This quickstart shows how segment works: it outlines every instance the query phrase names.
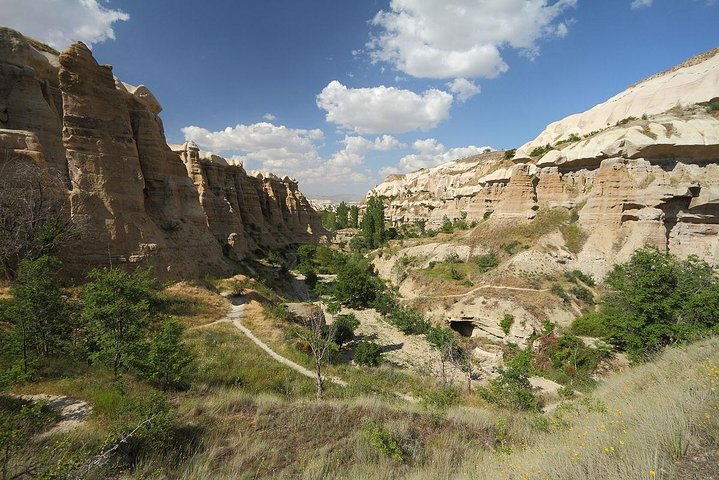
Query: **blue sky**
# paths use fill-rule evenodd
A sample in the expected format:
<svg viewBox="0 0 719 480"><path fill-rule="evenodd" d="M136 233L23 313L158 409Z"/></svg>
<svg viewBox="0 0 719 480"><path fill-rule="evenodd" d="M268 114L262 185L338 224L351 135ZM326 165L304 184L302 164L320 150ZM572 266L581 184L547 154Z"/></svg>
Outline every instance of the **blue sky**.
<svg viewBox="0 0 719 480"><path fill-rule="evenodd" d="M113 65L115 74L127 83L148 85L164 107L162 115L169 143L180 143L191 137L204 149L244 163L247 170L258 169L296 177L307 195L359 198L387 174L431 166L489 148L515 148L536 136L546 124L604 101L636 81L719 45L719 2L704 0L251 0L197 2L148 0L0 0L0 22L63 49L74 38L90 43L98 62Z"/></svg>

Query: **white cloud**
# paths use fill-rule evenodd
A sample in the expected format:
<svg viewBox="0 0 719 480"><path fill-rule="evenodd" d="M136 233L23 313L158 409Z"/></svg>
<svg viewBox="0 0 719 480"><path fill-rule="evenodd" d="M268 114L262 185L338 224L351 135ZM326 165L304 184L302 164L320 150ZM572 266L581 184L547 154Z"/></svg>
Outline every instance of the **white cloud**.
<svg viewBox="0 0 719 480"><path fill-rule="evenodd" d="M631 8L633 9L637 9L652 6L653 2L653 0L633 0L631 4Z"/></svg>
<svg viewBox="0 0 719 480"><path fill-rule="evenodd" d="M278 175L282 171L311 166L319 163L320 159L315 142L323 140L324 136L321 130L290 129L284 126L278 126L265 122L261 122L249 125L239 124L234 127L228 127L223 130L215 132L196 126L189 126L181 129L186 140L193 140L204 150L210 150L221 154L234 153L241 153L237 158L242 160L246 165L251 162L260 162L263 169L278 170Z"/></svg>
<svg viewBox="0 0 719 480"><path fill-rule="evenodd" d="M457 78L447 84L451 92L454 93L461 102L466 102L468 99L477 94L480 93L481 89L478 85L475 84L471 81L464 78Z"/></svg>
<svg viewBox="0 0 719 480"><path fill-rule="evenodd" d="M125 12L108 8L102 5L96 0L3 0L0 12L0 23L17 30L24 34L37 39L57 49L63 49L73 42L79 40L90 46L108 39L116 39L113 27L114 22L129 20L130 16Z"/></svg>
<svg viewBox="0 0 719 480"><path fill-rule="evenodd" d="M453 98L449 93L434 89L427 90L421 95L408 90L382 86L370 88L348 88L336 80L329 83L316 98L317 106L326 111L326 120L361 134L392 133L402 133L420 129L425 130L432 128L448 117Z"/></svg>
<svg viewBox="0 0 719 480"><path fill-rule="evenodd" d="M270 113L267 113L263 115L263 117L264 119L270 122L274 120L276 120L277 117L274 115Z"/></svg>
<svg viewBox="0 0 719 480"><path fill-rule="evenodd" d="M381 168L380 168L378 172L381 178L385 179L390 175L398 174L401 173L400 169L396 167L392 166L386 166Z"/></svg>
<svg viewBox="0 0 719 480"><path fill-rule="evenodd" d="M322 130L292 129L285 126L262 122L249 125L240 124L213 132L197 126L189 126L181 129L187 141L194 140L206 153L211 151L223 156L232 163L241 163L249 170L269 171L281 176L288 176L296 178L305 186L327 187L337 185L367 184L373 180L372 176L363 166L364 157L368 151L387 151L404 147L396 138L386 135L371 140L356 136L348 136L342 141L344 148L336 153L328 160L323 159L318 150L318 144L325 139Z"/></svg>
<svg viewBox="0 0 719 480"><path fill-rule="evenodd" d="M404 171L412 171L435 166L455 160L483 153L486 149L494 150L489 146L479 147L472 145L465 147L457 147L448 149L434 138L427 138L429 139L417 140L413 143L413 148L417 153L407 155L401 158L399 162Z"/></svg>
<svg viewBox="0 0 719 480"><path fill-rule="evenodd" d="M537 44L540 39L567 35L567 24L557 19L569 8L577 5L576 0L425 0L391 0L389 11L380 11L371 22L379 31L372 36L367 46L372 60L391 63L397 69L414 77L431 78L452 78L495 77L508 69L499 49L510 47L519 50L526 55L535 56L540 52Z"/></svg>
<svg viewBox="0 0 719 480"><path fill-rule="evenodd" d="M355 167L363 164L366 154L370 151L380 151L384 152L407 147L394 137L389 135L378 136L373 140L369 140L361 136L346 136L340 143L345 145L343 149L336 152L329 161L330 164L345 167L350 166Z"/></svg>

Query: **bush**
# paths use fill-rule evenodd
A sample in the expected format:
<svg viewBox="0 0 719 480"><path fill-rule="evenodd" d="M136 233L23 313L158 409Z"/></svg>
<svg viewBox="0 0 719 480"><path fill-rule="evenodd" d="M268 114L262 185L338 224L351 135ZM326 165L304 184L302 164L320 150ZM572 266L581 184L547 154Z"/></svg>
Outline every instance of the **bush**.
<svg viewBox="0 0 719 480"><path fill-rule="evenodd" d="M444 216L442 225L440 228L440 232L445 233L452 233L454 229L454 228L452 223L447 216Z"/></svg>
<svg viewBox="0 0 719 480"><path fill-rule="evenodd" d="M304 282L310 289L314 289L317 284L318 280L318 276L313 270L309 270L304 273L305 277Z"/></svg>
<svg viewBox="0 0 719 480"><path fill-rule="evenodd" d="M146 357L140 360L141 364L140 370L144 376L156 383L164 390L171 388L187 388L187 378L194 357L182 340L182 334L184 330L184 326L173 319L165 319L159 330L150 340Z"/></svg>
<svg viewBox="0 0 719 480"><path fill-rule="evenodd" d="M451 253L446 257L444 261L451 264L459 264L463 263L463 262L457 253Z"/></svg>
<svg viewBox="0 0 719 480"><path fill-rule="evenodd" d="M527 377L517 370L511 368L509 369L499 369L499 375L497 378L490 380L487 387L480 387L479 392L480 396L485 400L500 407L515 410L538 410L538 404L531 385Z"/></svg>
<svg viewBox="0 0 719 480"><path fill-rule="evenodd" d="M555 294L565 302L569 302L570 298L564 289L561 285L557 283L553 283L551 287L550 288L551 293Z"/></svg>
<svg viewBox="0 0 719 480"><path fill-rule="evenodd" d="M378 421L371 421L364 424L363 429L363 435L368 442L383 455L398 462L402 462L404 456L397 439L385 428L383 424Z"/></svg>
<svg viewBox="0 0 719 480"><path fill-rule="evenodd" d="M459 390L451 387L444 388L439 388L436 390L427 392L422 398L422 403L425 408L440 411L445 411L450 408L459 404L461 397Z"/></svg>
<svg viewBox="0 0 719 480"><path fill-rule="evenodd" d="M606 324L606 318L602 314L595 312L590 312L575 319L570 328L571 333L578 335L599 338L603 338L609 333Z"/></svg>
<svg viewBox="0 0 719 480"><path fill-rule="evenodd" d="M595 286L596 283L594 277L590 274L586 274L579 270L574 270L570 272L565 272L564 276L568 280L572 282L576 283L577 279L584 283L585 285L590 286Z"/></svg>
<svg viewBox="0 0 719 480"><path fill-rule="evenodd" d="M451 267L449 273L451 279L454 280L461 280L463 279L465 275L454 267Z"/></svg>
<svg viewBox="0 0 719 480"><path fill-rule="evenodd" d="M499 262L495 254L492 252L488 254L475 257L475 262L478 267L482 273L484 273L498 266Z"/></svg>
<svg viewBox="0 0 719 480"><path fill-rule="evenodd" d="M500 326L505 335L509 335L512 326L514 322L514 318L513 315L509 314L505 314L501 320L500 321Z"/></svg>
<svg viewBox="0 0 719 480"><path fill-rule="evenodd" d="M615 291L605 299L601 312L606 316L607 336L618 349L625 351L632 360L642 360L669 344L688 342L699 337L719 330L719 283L716 272L711 266L694 256L682 261L653 247L646 247L637 251L628 262L615 266L606 281Z"/></svg>
<svg viewBox="0 0 719 480"><path fill-rule="evenodd" d="M434 327L429 327L427 334L427 340L430 344L436 348L441 349L447 344L452 343L456 341L456 337L454 332L450 329L446 328Z"/></svg>
<svg viewBox="0 0 719 480"><path fill-rule="evenodd" d="M494 211L485 211L483 215L483 220L488 220L491 216L493 212Z"/></svg>
<svg viewBox="0 0 719 480"><path fill-rule="evenodd" d="M358 344L354 353L353 359L357 364L367 366L374 367L379 366L382 362L382 346L374 342L363 341Z"/></svg>
<svg viewBox="0 0 719 480"><path fill-rule="evenodd" d="M335 328L334 341L340 348L347 342L353 339L356 328L359 327L360 323L354 314L348 314L346 315L341 315L337 316L334 322Z"/></svg>
<svg viewBox="0 0 719 480"><path fill-rule="evenodd" d="M503 158L506 160L510 160L514 157L516 153L516 149L509 149L504 152Z"/></svg>
<svg viewBox="0 0 719 480"><path fill-rule="evenodd" d="M429 323L417 312L410 307L402 307L398 306L389 313L388 321L406 334L420 334L427 333L430 327Z"/></svg>
<svg viewBox="0 0 719 480"><path fill-rule="evenodd" d="M383 290L382 282L373 275L370 271L370 267L361 260L350 260L340 271L334 284L334 295L337 300L348 307L357 309L368 308L377 297L378 293Z"/></svg>
<svg viewBox="0 0 719 480"><path fill-rule="evenodd" d="M591 292L587 289L583 287L579 286L573 286L570 291L577 299L588 304L594 304L594 297Z"/></svg>
<svg viewBox="0 0 719 480"><path fill-rule="evenodd" d="M551 145L547 144L547 145L534 148L530 153L530 157L541 157L543 156L550 151L554 149Z"/></svg>

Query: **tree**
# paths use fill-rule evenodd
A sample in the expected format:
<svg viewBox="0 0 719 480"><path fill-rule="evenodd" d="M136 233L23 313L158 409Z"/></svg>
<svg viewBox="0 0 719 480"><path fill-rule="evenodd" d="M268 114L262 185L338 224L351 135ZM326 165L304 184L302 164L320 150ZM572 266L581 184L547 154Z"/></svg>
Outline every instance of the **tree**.
<svg viewBox="0 0 719 480"><path fill-rule="evenodd" d="M357 364L361 365L374 367L379 366L382 362L382 346L374 342L369 342L363 341L358 344L355 350L353 359Z"/></svg>
<svg viewBox="0 0 719 480"><path fill-rule="evenodd" d="M362 229L363 235L371 248L377 248L384 242L385 238L384 213L384 205L381 199L376 196L371 196L367 202L367 207L362 222Z"/></svg>
<svg viewBox="0 0 719 480"><path fill-rule="evenodd" d="M381 281L372 275L369 270L369 266L365 264L363 260L351 260L340 270L336 279L334 289L334 295L337 301L351 308L365 308L369 307L376 297L377 293L382 290Z"/></svg>
<svg viewBox="0 0 719 480"><path fill-rule="evenodd" d="M335 330L334 342L341 348L346 343L354 338L355 332L360 323L354 314L349 314L345 315L341 315L337 316L334 322Z"/></svg>
<svg viewBox="0 0 719 480"><path fill-rule="evenodd" d="M350 207L349 220L349 226L353 228L358 228L359 226L359 208L357 205L353 205Z"/></svg>
<svg viewBox="0 0 719 480"><path fill-rule="evenodd" d="M146 377L157 383L164 390L171 388L181 388L185 386L188 372L193 360L193 356L182 340L182 334L184 330L184 326L171 317L163 321L158 332L152 338L149 343L146 358L141 368Z"/></svg>
<svg viewBox="0 0 719 480"><path fill-rule="evenodd" d="M0 259L7 278L11 280L15 278L19 264L25 258L32 259L55 253L63 242L79 233L79 223L71 216L66 191L61 181L35 164L17 162L12 164L6 163L0 176Z"/></svg>
<svg viewBox="0 0 719 480"><path fill-rule="evenodd" d="M22 260L17 271L17 277L11 288L13 302L10 311L10 316L16 327L16 333L22 354L24 374L29 374L30 357L34 353L47 357L56 353L71 331L69 320L69 306L61 290L58 274L61 264L55 257L42 256L36 259L27 258Z"/></svg>
<svg viewBox="0 0 719 480"><path fill-rule="evenodd" d="M616 266L608 276L607 283L614 289L606 298L600 312L606 323L606 335L616 347L627 352L632 360L641 360L669 344L689 341L699 335L716 330L719 325L719 282L715 271L711 266L695 257L681 261L669 254L648 246L635 252L628 262Z"/></svg>
<svg viewBox="0 0 719 480"><path fill-rule="evenodd" d="M150 322L150 306L154 299L153 282L150 276L150 270L138 270L131 274L115 269L97 269L89 273L90 282L83 286L81 318L87 327L91 344L91 358L96 361L111 366L115 375L124 370L128 370L137 360L141 353L146 330Z"/></svg>
<svg viewBox="0 0 719 480"><path fill-rule="evenodd" d="M323 365L329 361L334 344L333 340L335 336L335 325L326 325L324 314L321 309L317 309L310 314L305 321L305 328L297 331L297 336L309 346L314 362L316 381L316 398L320 401L323 397L323 384L322 369Z"/></svg>
<svg viewBox="0 0 719 480"><path fill-rule="evenodd" d="M335 213L336 217L337 228L342 229L347 228L349 224L349 208L346 202L342 201L337 208Z"/></svg>

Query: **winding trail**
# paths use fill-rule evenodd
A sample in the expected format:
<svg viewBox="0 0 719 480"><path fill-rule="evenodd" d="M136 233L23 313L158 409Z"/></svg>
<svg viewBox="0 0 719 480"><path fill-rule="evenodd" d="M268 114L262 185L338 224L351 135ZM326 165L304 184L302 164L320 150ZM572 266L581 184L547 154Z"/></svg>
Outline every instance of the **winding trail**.
<svg viewBox="0 0 719 480"><path fill-rule="evenodd" d="M251 330L242 324L241 320L244 315L244 310L246 305L244 297L240 296L234 296L224 295L229 299L232 304L230 312L220 320L201 326L204 327L221 323L230 323L243 333L243 334L275 360L280 363L311 379L316 379L316 374L312 371L281 355L275 351L264 342L253 334ZM348 383L338 378L330 376L323 376L323 380L328 380L343 387L347 387Z"/></svg>
<svg viewBox="0 0 719 480"><path fill-rule="evenodd" d="M454 298L468 296L480 290L489 289L508 290L515 291L538 292L547 292L551 290L547 289L536 289L520 287L516 287L495 285L486 284L481 286L476 287L464 293L459 294L439 295L428 295L425 297L434 298Z"/></svg>

